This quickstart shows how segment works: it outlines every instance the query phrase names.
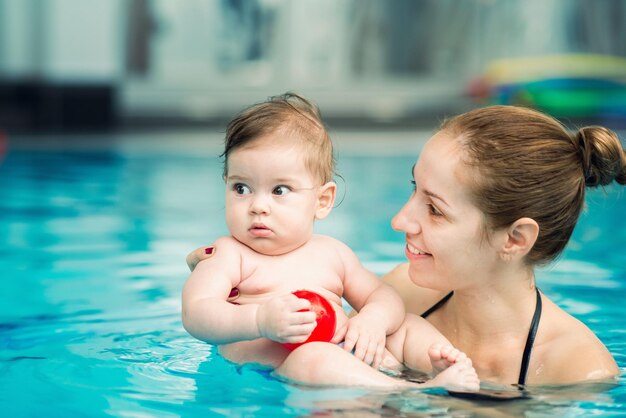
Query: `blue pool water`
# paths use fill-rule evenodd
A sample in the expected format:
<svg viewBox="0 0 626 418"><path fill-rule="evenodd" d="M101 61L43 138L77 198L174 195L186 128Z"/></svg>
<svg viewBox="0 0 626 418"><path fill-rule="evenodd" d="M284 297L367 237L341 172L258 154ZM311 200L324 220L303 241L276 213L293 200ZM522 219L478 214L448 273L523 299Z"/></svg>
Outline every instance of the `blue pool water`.
<svg viewBox="0 0 626 418"><path fill-rule="evenodd" d="M3 416L118 416L122 417L233 416L471 416L491 412L509 416L619 416L626 415L626 380L622 376L616 386L591 385L537 389L528 400L506 402L466 401L436 392L385 392L346 388L310 388L287 384L253 368L235 366L222 359L211 346L189 337L180 322L180 292L188 273L183 257L192 249L225 232L218 134L174 133L156 136L146 135L58 138L10 138L9 151L0 164L0 410ZM389 219L408 197L410 169L425 133L364 133L365 143L356 143L357 133L336 134L343 201L316 229L347 242L373 271L382 274L403 260L403 237L390 229ZM624 326L626 291L626 195L616 186L589 195L588 207L562 260L539 272L539 285L553 300L590 326L611 350L623 372L626 367L626 331Z"/></svg>

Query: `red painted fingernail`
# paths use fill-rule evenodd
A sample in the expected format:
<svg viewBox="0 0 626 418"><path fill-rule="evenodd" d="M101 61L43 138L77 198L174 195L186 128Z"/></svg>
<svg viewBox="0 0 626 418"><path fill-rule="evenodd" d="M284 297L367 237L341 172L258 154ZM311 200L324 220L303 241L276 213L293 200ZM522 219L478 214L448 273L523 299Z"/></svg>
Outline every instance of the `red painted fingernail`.
<svg viewBox="0 0 626 418"><path fill-rule="evenodd" d="M214 252L214 247L209 247L205 248L205 254L210 255Z"/></svg>
<svg viewBox="0 0 626 418"><path fill-rule="evenodd" d="M229 295L229 298L235 297L239 295L239 291L238 288L232 288Z"/></svg>

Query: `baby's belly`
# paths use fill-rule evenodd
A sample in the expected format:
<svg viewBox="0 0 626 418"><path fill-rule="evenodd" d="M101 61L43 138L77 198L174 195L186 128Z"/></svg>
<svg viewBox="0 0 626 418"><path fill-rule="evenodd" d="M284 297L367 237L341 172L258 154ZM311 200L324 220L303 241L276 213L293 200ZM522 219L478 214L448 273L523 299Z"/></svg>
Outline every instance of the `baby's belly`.
<svg viewBox="0 0 626 418"><path fill-rule="evenodd" d="M255 294L246 293L242 292L235 294L235 292L231 292L231 296L228 301L234 304L244 305L247 304L262 304L272 298L285 293L286 292L270 292ZM335 295L331 295L335 297L328 297L326 298L334 309L336 318L336 325L335 332L342 329L349 319L341 304L341 299ZM340 300L338 304L336 300Z"/></svg>

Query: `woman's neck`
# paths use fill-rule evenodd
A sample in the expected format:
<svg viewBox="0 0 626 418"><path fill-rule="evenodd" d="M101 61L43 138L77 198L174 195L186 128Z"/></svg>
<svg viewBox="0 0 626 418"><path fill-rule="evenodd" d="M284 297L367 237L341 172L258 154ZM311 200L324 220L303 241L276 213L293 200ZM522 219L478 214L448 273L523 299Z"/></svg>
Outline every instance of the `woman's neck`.
<svg viewBox="0 0 626 418"><path fill-rule="evenodd" d="M536 294L534 276L533 271L527 271L518 274L515 279L509 276L483 282L480 286L464 289L455 290L454 295L447 304L446 320L455 336L454 338L476 344L487 339L495 342L499 338L517 339L521 337L525 338L532 318L536 303Z"/></svg>

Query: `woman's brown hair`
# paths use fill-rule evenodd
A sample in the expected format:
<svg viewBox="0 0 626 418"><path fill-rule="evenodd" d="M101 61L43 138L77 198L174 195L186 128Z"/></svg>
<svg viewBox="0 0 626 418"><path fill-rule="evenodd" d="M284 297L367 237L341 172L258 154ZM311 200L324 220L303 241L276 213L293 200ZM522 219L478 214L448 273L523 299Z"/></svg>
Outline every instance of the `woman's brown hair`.
<svg viewBox="0 0 626 418"><path fill-rule="evenodd" d="M493 106L474 110L445 121L440 129L457 137L464 151L464 161L476 170L470 182L474 202L485 215L486 226L495 230L507 227L521 217L533 218L539 224L539 233L536 243L526 258L530 265L546 263L555 259L564 249L571 236L584 204L585 188L607 185L614 181L626 184L626 154L618 137L612 130L598 126L584 127L573 133L555 119L534 110L512 106Z"/></svg>

